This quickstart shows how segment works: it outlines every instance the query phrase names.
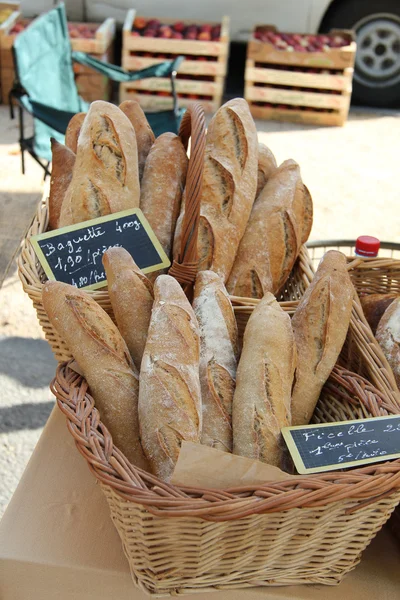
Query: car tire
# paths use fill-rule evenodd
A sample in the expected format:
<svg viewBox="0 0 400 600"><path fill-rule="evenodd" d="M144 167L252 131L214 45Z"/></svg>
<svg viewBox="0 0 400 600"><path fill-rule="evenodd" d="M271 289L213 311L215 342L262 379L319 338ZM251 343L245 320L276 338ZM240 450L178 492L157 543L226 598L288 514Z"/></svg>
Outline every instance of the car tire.
<svg viewBox="0 0 400 600"><path fill-rule="evenodd" d="M357 51L353 85L352 102L359 104L380 107L400 107L400 2L396 0L346 0L346 2L334 2L331 6L321 25L321 32L327 32L333 28L348 29L354 29L357 36Z"/></svg>

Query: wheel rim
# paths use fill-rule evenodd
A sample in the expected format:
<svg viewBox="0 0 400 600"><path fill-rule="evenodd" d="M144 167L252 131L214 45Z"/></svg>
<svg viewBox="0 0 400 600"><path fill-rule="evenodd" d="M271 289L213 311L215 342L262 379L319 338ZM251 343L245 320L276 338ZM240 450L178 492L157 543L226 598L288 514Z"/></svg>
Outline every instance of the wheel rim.
<svg viewBox="0 0 400 600"><path fill-rule="evenodd" d="M395 15L382 13L368 16L354 25L357 36L357 48L354 78L362 84L377 87L385 87L393 85L400 81L400 18Z"/></svg>

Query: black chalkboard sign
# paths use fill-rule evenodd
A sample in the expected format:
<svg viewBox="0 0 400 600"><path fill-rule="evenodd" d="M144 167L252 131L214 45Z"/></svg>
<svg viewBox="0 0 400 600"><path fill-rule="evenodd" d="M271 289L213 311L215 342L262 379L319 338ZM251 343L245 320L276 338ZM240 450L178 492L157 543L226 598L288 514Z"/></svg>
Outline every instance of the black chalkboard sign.
<svg viewBox="0 0 400 600"><path fill-rule="evenodd" d="M105 286L107 283L101 257L107 249L114 246L120 246L127 250L131 255L140 269L146 274L169 266L170 262L140 208L116 213L31 237L30 241L48 278L71 284L79 288L96 289Z"/></svg>
<svg viewBox="0 0 400 600"><path fill-rule="evenodd" d="M298 472L302 474L334 470L376 462L381 462L400 457L400 414L399 416L379 417L363 420L356 420L333 423L282 428L282 433L290 452Z"/></svg>

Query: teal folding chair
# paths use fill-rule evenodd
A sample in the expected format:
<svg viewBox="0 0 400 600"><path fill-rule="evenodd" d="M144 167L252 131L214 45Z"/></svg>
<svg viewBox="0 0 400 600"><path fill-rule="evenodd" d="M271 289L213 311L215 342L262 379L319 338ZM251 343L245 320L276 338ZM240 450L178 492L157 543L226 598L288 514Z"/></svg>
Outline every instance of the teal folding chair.
<svg viewBox="0 0 400 600"><path fill-rule="evenodd" d="M152 77L170 77L173 97L173 110L146 114L156 136L166 131L177 133L185 109L179 109L175 85L176 72L183 57L134 72L128 72L117 66L102 62L82 52L72 52L68 31L64 3L37 18L22 32L16 38L13 49L16 78L9 97L11 118L14 118L13 101L18 105L19 127L19 141L21 149L22 173L26 173L24 155L26 151L41 165L45 172L45 177L50 174L49 167L51 160L50 137L64 143L64 135L68 124L74 113L87 111L89 105L79 96L74 80L73 61L92 68L113 80L121 83ZM34 116L34 135L29 137L25 135L24 111Z"/></svg>

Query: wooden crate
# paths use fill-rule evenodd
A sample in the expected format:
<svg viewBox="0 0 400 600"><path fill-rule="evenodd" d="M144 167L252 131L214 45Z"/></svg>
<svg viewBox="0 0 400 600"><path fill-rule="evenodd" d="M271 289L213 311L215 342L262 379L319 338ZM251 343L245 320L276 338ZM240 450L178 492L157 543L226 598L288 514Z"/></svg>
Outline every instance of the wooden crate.
<svg viewBox="0 0 400 600"><path fill-rule="evenodd" d="M20 3L18 2L0 2L0 25L2 25L10 16L13 12L16 12L20 10ZM2 11L7 11L7 13L10 12L10 14L8 14L7 18L2 19Z"/></svg>
<svg viewBox="0 0 400 600"><path fill-rule="evenodd" d="M16 38L19 33L12 33L13 28L18 22L24 25L28 25L31 21L31 19L24 19L19 11L14 11L7 20L0 25L0 95L2 103L8 103L8 96L13 86L15 73L12 51L12 47Z"/></svg>
<svg viewBox="0 0 400 600"><path fill-rule="evenodd" d="M108 50L114 39L115 35L116 23L114 18L107 18L101 25L94 23L79 23L69 22L68 24L69 28L76 28L78 35L79 33L78 28L83 27L88 28L96 33L93 38L75 37L72 36L70 30L70 37L72 50L79 51L95 55L104 55Z"/></svg>
<svg viewBox="0 0 400 600"><path fill-rule="evenodd" d="M338 30L332 30L329 35L339 35L348 41L348 45L337 48L331 48L327 51L303 52L290 51L277 49L273 44L255 39L249 41L245 74L245 97L255 118L323 125L343 125L346 121L350 105L352 82L356 45L351 32ZM264 31L277 32L276 28L265 25Z"/></svg>
<svg viewBox="0 0 400 600"><path fill-rule="evenodd" d="M138 70L173 59L180 55L187 57L179 67L176 85L180 106L185 107L195 100L201 102L206 112L215 112L222 103L229 52L229 17L224 17L221 23L209 22L210 26L221 25L221 35L219 41L183 40L132 36L131 32L136 15L136 10L128 10L123 29L122 67L127 70ZM148 110L163 110L172 108L173 104L170 80L166 78L150 78L120 85L120 101L134 99L140 102L142 107ZM161 18L161 22L166 25L172 25L174 20ZM187 26L194 21L182 21ZM201 25L205 23L196 21L196 25Z"/></svg>
<svg viewBox="0 0 400 600"><path fill-rule="evenodd" d="M75 81L79 94L85 101L90 102L97 100L101 100L110 101L112 89L110 79L88 67L74 62L73 67L75 77ZM91 54L96 58L105 62L112 63L114 58L114 48L112 43L104 54L101 55Z"/></svg>

